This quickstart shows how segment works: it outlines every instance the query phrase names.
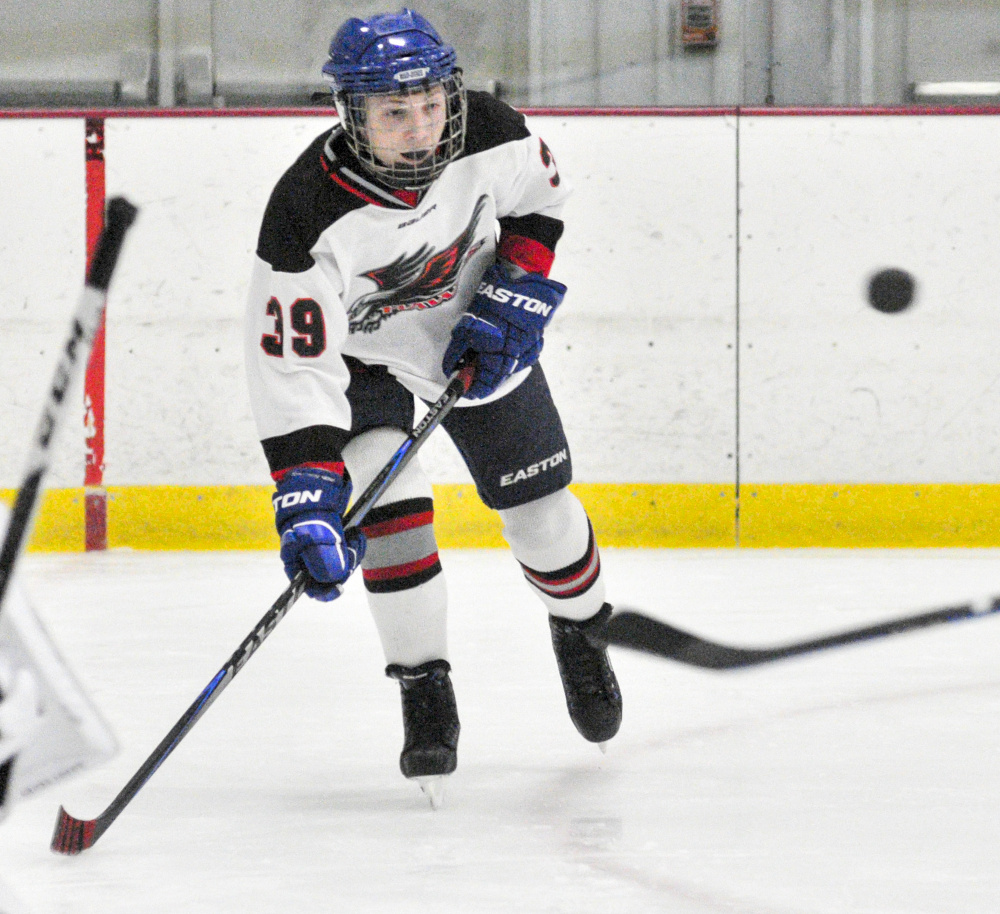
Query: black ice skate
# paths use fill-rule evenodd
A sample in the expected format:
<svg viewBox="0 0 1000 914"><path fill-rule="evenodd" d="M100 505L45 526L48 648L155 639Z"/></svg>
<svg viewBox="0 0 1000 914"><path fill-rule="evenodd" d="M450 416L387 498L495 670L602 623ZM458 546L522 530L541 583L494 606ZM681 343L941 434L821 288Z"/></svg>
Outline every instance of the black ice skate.
<svg viewBox="0 0 1000 914"><path fill-rule="evenodd" d="M442 777L455 771L457 764L457 747L460 728L454 691L449 675L450 665L445 660L433 660L415 667L406 667L393 663L386 668L386 675L400 682L404 731L404 745L400 757L400 769L405 777L417 780L435 809L439 806L443 795Z"/></svg>
<svg viewBox="0 0 1000 914"><path fill-rule="evenodd" d="M612 608L607 602L596 615L588 620L580 621L549 615L552 641L571 719L582 736L589 741L603 745L618 732L622 717L622 698L618 682L609 660L606 648L595 645L589 638L594 638L598 645L602 644L601 634L611 614Z"/></svg>

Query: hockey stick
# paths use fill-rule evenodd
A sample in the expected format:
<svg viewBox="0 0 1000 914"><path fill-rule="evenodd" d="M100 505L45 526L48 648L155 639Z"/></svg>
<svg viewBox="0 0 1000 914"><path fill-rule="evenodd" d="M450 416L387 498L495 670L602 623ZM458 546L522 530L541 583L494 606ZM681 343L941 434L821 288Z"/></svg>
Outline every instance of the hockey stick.
<svg viewBox="0 0 1000 914"><path fill-rule="evenodd" d="M980 606L969 604L929 611L839 633L773 647L756 648L724 645L687 632L631 609L624 609L610 617L605 638L607 644L626 647L701 668L723 671L751 667L789 658L815 653L830 648L864 642L940 624L975 618L1000 612L1000 598L995 598Z"/></svg>
<svg viewBox="0 0 1000 914"><path fill-rule="evenodd" d="M127 232L137 215L137 208L123 197L115 197L109 202L104 227L100 235L88 270L84 287L48 393L29 453L25 475L16 497L0 553L0 611L18 558L29 536L40 496L42 479L49 466L52 448L63 413L69 401L66 395L76 378L80 364L85 363L104 312L108 288Z"/></svg>
<svg viewBox="0 0 1000 914"><path fill-rule="evenodd" d="M110 804L96 819L78 820L60 807L51 845L53 852L70 855L78 854L94 844L147 782L270 634L303 592L306 581L305 573L300 571L235 652ZM475 370L474 365L465 365L453 375L444 393L433 405L384 467L344 516L344 527L357 526L414 455L432 431L436 428L471 385Z"/></svg>

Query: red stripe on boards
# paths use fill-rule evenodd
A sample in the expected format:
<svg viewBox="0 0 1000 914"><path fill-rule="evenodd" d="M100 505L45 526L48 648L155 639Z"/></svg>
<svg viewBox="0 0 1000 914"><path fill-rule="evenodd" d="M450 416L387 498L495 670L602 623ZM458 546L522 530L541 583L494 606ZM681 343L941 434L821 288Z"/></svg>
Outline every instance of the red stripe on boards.
<svg viewBox="0 0 1000 914"><path fill-rule="evenodd" d="M521 107L517 109L525 115L535 117L705 117L762 116L955 116L1000 116L1000 105L953 105L849 106L766 106L678 107L674 106L580 107ZM286 117L323 117L336 121L336 113L328 108L306 107L254 107L225 109L193 108L71 108L50 109L28 108L0 108L0 119L68 119L79 118L122 119Z"/></svg>
<svg viewBox="0 0 1000 914"><path fill-rule="evenodd" d="M94 339L84 378L84 421L86 430L85 453L85 551L104 551L107 547L107 497L103 485L103 477L105 450L105 407L106 321L103 313ZM88 268L103 228L106 197L103 118L88 118L85 123L86 257Z"/></svg>

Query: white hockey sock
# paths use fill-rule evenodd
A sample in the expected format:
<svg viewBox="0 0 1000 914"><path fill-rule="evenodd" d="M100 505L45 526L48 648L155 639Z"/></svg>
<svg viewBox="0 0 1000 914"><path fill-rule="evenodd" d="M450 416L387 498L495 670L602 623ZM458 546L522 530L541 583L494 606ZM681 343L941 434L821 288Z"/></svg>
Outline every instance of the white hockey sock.
<svg viewBox="0 0 1000 914"><path fill-rule="evenodd" d="M443 573L416 587L392 593L368 593L369 606L378 631L387 664L398 664L408 667L414 667L431 660L448 659L447 634L447 602L446 583Z"/></svg>
<svg viewBox="0 0 1000 914"><path fill-rule="evenodd" d="M599 553L586 512L579 500L566 488L518 507L499 511L504 527L503 534L524 572L525 577L552 615L578 620L589 619L600 610L605 601L605 585L601 571Z"/></svg>
<svg viewBox="0 0 1000 914"><path fill-rule="evenodd" d="M447 659L447 591L439 560L433 529L432 485L414 459L383 495L362 524L368 543L362 569L370 609L378 631L387 663L413 667L433 659ZM344 448L344 458L357 492L363 492L407 436L401 430L390 428L379 428L360 435Z"/></svg>

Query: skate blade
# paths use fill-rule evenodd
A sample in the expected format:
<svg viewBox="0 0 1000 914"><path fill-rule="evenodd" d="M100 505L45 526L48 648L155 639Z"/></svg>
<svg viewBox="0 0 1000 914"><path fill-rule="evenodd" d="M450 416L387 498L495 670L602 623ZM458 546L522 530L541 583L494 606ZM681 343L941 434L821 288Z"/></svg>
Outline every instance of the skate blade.
<svg viewBox="0 0 1000 914"><path fill-rule="evenodd" d="M443 803L444 795L444 775L417 777L416 779L421 789L430 802L431 808L436 810L440 808Z"/></svg>

